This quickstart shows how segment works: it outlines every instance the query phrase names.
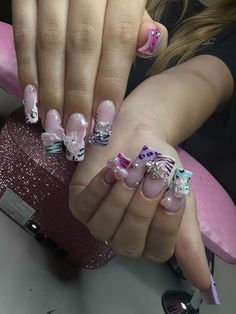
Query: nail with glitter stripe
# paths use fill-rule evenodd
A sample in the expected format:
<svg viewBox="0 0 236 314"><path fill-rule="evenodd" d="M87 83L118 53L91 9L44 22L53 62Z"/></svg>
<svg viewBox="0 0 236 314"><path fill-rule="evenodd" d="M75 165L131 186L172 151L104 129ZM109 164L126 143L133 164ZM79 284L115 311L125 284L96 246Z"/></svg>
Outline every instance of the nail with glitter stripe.
<svg viewBox="0 0 236 314"><path fill-rule="evenodd" d="M140 53L145 56L148 57L152 57L156 54L159 47L160 41L161 43L162 34L161 30L159 28L155 28L153 29L148 29L147 32L148 38L146 43L142 47L138 49L138 53Z"/></svg>
<svg viewBox="0 0 236 314"><path fill-rule="evenodd" d="M145 145L142 149L137 157L131 164L128 169L128 175L125 180L125 184L129 187L137 187L143 179L146 172L147 171L146 166L146 162L149 161L154 161L156 157L158 154L156 151L149 147Z"/></svg>
<svg viewBox="0 0 236 314"><path fill-rule="evenodd" d="M166 188L168 184L168 178L172 170L175 163L174 159L166 155L160 153L159 152L154 161L148 161L146 162L147 172L148 173L143 182L142 191L144 196L148 198L153 199L159 196L159 195L165 186Z"/></svg>
<svg viewBox="0 0 236 314"><path fill-rule="evenodd" d="M127 169L130 163L131 163L131 159L127 158L126 156L120 153L115 157L107 161L107 165L109 169L104 175L103 180L104 178L105 183L110 184L111 184L117 181L117 180L121 180L127 177L128 175L128 173Z"/></svg>
<svg viewBox="0 0 236 314"><path fill-rule="evenodd" d="M178 168L177 168L174 175L171 183L170 186L161 202L161 203L165 210L172 212L176 212L180 209L182 205L185 200L185 197L190 195L191 189L190 183L192 176L192 172L189 171L184 169Z"/></svg>
<svg viewBox="0 0 236 314"><path fill-rule="evenodd" d="M88 124L86 120L83 115L78 113L73 113L69 118L66 129L66 134L64 138L64 143L66 147L66 156L67 160L74 161L80 161L84 160L85 150L86 130L88 126Z"/></svg>
<svg viewBox="0 0 236 314"><path fill-rule="evenodd" d="M30 84L26 86L24 92L24 99L23 101L25 113L25 122L28 124L32 124L37 123L39 119L38 108L38 92L36 87Z"/></svg>
<svg viewBox="0 0 236 314"><path fill-rule="evenodd" d="M215 282L211 274L211 286L208 290L204 291L200 291L203 302L207 304L218 305L220 304L220 300L219 299L217 290Z"/></svg>
<svg viewBox="0 0 236 314"><path fill-rule="evenodd" d="M47 112L45 123L45 128L46 132L44 132L41 136L43 143L46 148L47 152L51 154L58 153L62 152L62 143L64 139L64 130L61 125L61 117L58 111L54 109L52 109Z"/></svg>
<svg viewBox="0 0 236 314"><path fill-rule="evenodd" d="M93 134L90 138L89 142L92 144L95 144L99 146L107 146L109 142L110 137L112 133L112 126L115 116L115 106L113 102L109 100L106 100L99 104L95 118L95 121L93 130Z"/></svg>

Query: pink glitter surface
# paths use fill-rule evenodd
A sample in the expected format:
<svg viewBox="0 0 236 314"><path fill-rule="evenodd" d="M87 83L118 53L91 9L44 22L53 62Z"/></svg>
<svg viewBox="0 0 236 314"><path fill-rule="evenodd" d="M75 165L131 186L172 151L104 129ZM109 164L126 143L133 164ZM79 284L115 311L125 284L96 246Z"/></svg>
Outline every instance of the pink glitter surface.
<svg viewBox="0 0 236 314"><path fill-rule="evenodd" d="M24 115L22 110L20 109L11 116L2 130L0 134L0 198L4 193L8 187L37 211L31 219L40 227L40 232L44 234L57 243L59 247L67 253L67 257L74 263L80 267L93 269L104 265L114 255L109 244L95 240L86 228L76 220L72 216L68 207L68 186L76 166L76 164L66 160L65 153L49 155L43 146L40 136L43 131L39 125L26 125L24 122Z"/></svg>

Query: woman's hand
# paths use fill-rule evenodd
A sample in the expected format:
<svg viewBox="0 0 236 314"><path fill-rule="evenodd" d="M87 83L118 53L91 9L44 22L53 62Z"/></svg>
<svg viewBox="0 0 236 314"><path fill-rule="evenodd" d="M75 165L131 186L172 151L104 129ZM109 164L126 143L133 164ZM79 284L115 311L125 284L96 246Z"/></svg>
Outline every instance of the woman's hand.
<svg viewBox="0 0 236 314"><path fill-rule="evenodd" d="M173 186L166 195L167 186L164 184L164 180L155 180L151 178L152 172L151 167L149 175L144 175L146 165L135 158L142 147L147 144L159 152L172 157L175 161L175 167L181 167L181 162L175 149L166 143L165 136L158 131L155 110L156 104L152 106L139 106L132 96L127 99L118 116L114 126L112 143L104 150L96 146L89 147L87 157L83 164L79 165L70 186L70 207L74 216L89 228L97 239L110 241L115 252L123 256L132 257L143 256L161 262L168 260L174 253L187 277L191 280L194 285L202 290L208 289L210 285L210 275L205 255L204 246L202 242L196 212L196 206L193 194L188 197L181 198L175 202L169 201L168 197L173 198ZM107 159L115 156L120 152L136 161L132 163L139 166L131 167L128 171L118 163L117 169L117 160L112 160L109 164L119 178L125 178L118 181L114 179L114 172L105 167ZM174 167L172 163L168 157L168 168ZM158 155L159 160L163 160L163 156ZM131 111L134 115L130 120ZM125 166L125 160L121 163ZM173 170L169 178L173 175Z"/></svg>
<svg viewBox="0 0 236 314"><path fill-rule="evenodd" d="M108 143L110 131L115 115L119 110L125 93L129 72L137 50L144 55L148 56L157 53L165 47L167 42L167 32L165 28L152 20L145 11L146 0L131 0L127 6L127 1L113 0L21 0L23 1L13 0L12 5L15 43L17 55L19 78L25 91L26 120L30 123L38 121L37 102L39 97L42 123L48 134L43 137L45 145L49 146L62 138L60 128L61 121L69 138L66 142L70 143L72 134L79 133L77 140L78 144L72 151L68 143L68 159L80 160L84 159L84 150L86 130L90 126L92 114L96 121L92 141L103 146ZM102 139L98 123L105 123L106 137Z"/></svg>

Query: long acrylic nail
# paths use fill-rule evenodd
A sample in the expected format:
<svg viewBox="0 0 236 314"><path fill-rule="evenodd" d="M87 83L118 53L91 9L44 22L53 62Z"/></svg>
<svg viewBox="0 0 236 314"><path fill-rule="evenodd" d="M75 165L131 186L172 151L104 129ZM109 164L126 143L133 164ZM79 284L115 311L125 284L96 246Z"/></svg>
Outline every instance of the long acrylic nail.
<svg viewBox="0 0 236 314"><path fill-rule="evenodd" d="M160 41L161 41L162 33L160 29L158 28L154 28L156 29L149 29L147 30L148 38L146 43L145 44L145 45L138 49L138 52L147 56L151 56L150 57L155 55L158 49Z"/></svg>
<svg viewBox="0 0 236 314"><path fill-rule="evenodd" d="M148 198L152 199L156 198L160 194L164 187L166 187L168 183L168 178L172 170L175 163L174 159L166 155L164 155L160 153L158 153L155 160L146 162L146 166L148 169L148 174L145 178L143 183L142 190L143 194Z"/></svg>
<svg viewBox="0 0 236 314"><path fill-rule="evenodd" d="M73 113L69 118L66 129L66 134L64 138L64 143L66 147L67 151L66 152L66 158L71 161L80 161L84 160L85 151L86 129L88 127L88 123L83 115L78 113Z"/></svg>
<svg viewBox="0 0 236 314"><path fill-rule="evenodd" d="M107 146L109 142L110 137L112 133L112 126L115 116L115 106L113 102L109 100L106 100L99 104L95 118L95 121L93 130L93 134L91 137L89 143L94 144L101 146Z"/></svg>
<svg viewBox="0 0 236 314"><path fill-rule="evenodd" d="M61 125L61 117L58 111L54 109L52 109L47 112L45 123L45 128L46 132L44 132L41 136L43 143L46 148L48 153L60 153L62 150L62 142L64 138L64 130Z"/></svg>
<svg viewBox="0 0 236 314"><path fill-rule="evenodd" d="M104 179L105 183L109 184L113 183L118 180L121 180L127 177L128 176L128 172L127 169L130 163L131 163L131 159L128 158L124 155L120 153L115 157L107 161L107 165L109 168L109 169L104 175Z"/></svg>
<svg viewBox="0 0 236 314"><path fill-rule="evenodd" d="M171 183L169 188L161 202L162 206L168 211L173 212L177 212L181 207L184 201L186 196L190 195L191 190L190 183L192 176L192 172L189 171L184 169L178 168L177 168L174 175Z"/></svg>
<svg viewBox="0 0 236 314"><path fill-rule="evenodd" d="M25 122L28 124L32 124L37 123L39 119L38 108L38 92L36 87L30 84L26 86L24 92L24 98L23 102L25 111Z"/></svg>
<svg viewBox="0 0 236 314"><path fill-rule="evenodd" d="M220 300L219 299L217 290L215 282L211 274L211 286L208 290L204 291L199 291L201 292L201 296L204 303L209 304L213 304L218 305L220 304Z"/></svg>
<svg viewBox="0 0 236 314"><path fill-rule="evenodd" d="M155 159L158 154L156 151L145 145L141 151L138 156L132 163L129 167L128 170L128 176L125 180L126 185L129 187L137 187L143 179L146 171L146 162L155 160Z"/></svg>

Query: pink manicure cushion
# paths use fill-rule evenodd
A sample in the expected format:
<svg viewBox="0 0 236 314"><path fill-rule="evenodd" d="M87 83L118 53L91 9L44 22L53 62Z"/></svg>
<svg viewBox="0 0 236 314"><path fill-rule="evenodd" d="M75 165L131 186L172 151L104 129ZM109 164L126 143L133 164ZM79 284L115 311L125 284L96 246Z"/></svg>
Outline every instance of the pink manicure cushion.
<svg viewBox="0 0 236 314"><path fill-rule="evenodd" d="M19 99L23 99L23 95L21 89L18 79L17 70L17 64L14 44L13 35L13 30L11 25L1 22L0 23L0 88L4 89L8 93L18 98Z"/></svg>
<svg viewBox="0 0 236 314"><path fill-rule="evenodd" d="M197 161L186 152L179 147L178 152L185 168L193 172L192 185L196 197L198 214L203 239L206 246L207 247L218 256L225 261L229 263L236 263L236 207L226 191L224 189L208 171Z"/></svg>
<svg viewBox="0 0 236 314"><path fill-rule="evenodd" d="M205 168L187 153L179 148L179 153L185 168L193 172L192 186L196 195L198 211L198 215L203 238L206 246L222 259L230 263L236 263L236 208L233 202L227 193ZM0 22L0 86L10 94L18 98L22 98L22 95L17 76L17 68L14 44L13 39L12 26L5 23Z"/></svg>

